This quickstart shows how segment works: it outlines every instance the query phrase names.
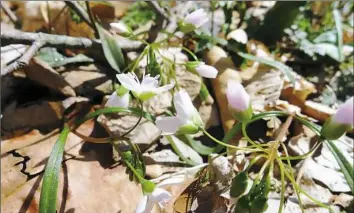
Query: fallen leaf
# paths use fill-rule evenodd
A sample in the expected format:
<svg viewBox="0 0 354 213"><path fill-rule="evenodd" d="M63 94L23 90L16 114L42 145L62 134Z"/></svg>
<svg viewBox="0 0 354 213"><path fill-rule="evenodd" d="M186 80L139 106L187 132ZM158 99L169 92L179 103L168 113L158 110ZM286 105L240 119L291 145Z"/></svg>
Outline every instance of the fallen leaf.
<svg viewBox="0 0 354 213"><path fill-rule="evenodd" d="M31 61L30 65L24 69L25 72L28 78L42 85L46 86L67 96L76 96L76 94L72 87L70 86L66 80L62 77L52 68L45 62L40 59L36 57L34 57Z"/></svg>

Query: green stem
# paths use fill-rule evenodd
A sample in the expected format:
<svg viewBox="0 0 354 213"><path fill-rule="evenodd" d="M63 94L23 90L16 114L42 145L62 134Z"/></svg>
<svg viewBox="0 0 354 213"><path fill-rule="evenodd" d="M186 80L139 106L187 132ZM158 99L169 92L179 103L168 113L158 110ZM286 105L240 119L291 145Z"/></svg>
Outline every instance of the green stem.
<svg viewBox="0 0 354 213"><path fill-rule="evenodd" d="M255 152L259 150L255 149L250 149L250 147L239 147L228 144L225 143L217 139L211 135L203 128L201 129L205 134L207 136L215 142L226 147L231 148L238 150L248 151Z"/></svg>

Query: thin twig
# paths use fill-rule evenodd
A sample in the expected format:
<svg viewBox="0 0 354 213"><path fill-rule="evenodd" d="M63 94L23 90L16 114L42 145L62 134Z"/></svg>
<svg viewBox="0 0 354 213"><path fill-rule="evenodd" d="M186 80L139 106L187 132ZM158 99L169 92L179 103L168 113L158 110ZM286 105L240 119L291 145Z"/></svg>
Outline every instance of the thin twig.
<svg viewBox="0 0 354 213"><path fill-rule="evenodd" d="M150 30L149 35L148 42L152 42L157 38L158 34L161 30L163 27L164 22L166 19L168 23L169 22L169 18L167 14L159 5L158 2L153 1L149 1L147 2L155 12L157 15L156 19L155 24Z"/></svg>
<svg viewBox="0 0 354 213"><path fill-rule="evenodd" d="M48 46L58 48L83 49L88 49L94 50L101 49L101 41L97 40L92 40L87 38L81 37L73 37L62 35L58 35L42 33L36 33L17 31L13 31L9 32L1 32L1 46L4 46L12 44L21 44L30 45L37 40L41 40L45 42L45 46ZM127 51L137 50L143 47L143 43L139 41L134 41L122 38L123 39L117 38L117 41L121 48Z"/></svg>
<svg viewBox="0 0 354 213"><path fill-rule="evenodd" d="M95 37L98 38L99 38L99 34L96 24L95 19L93 15L90 7L90 3L89 1L85 1L87 12L88 10L88 15L93 26L93 28L95 32Z"/></svg>
<svg viewBox="0 0 354 213"><path fill-rule="evenodd" d="M14 24L16 28L21 28L21 23L19 19L17 17L11 10L6 3L0 2L1 7L5 13Z"/></svg>
<svg viewBox="0 0 354 213"><path fill-rule="evenodd" d="M89 16L85 10L80 6L78 2L74 1L65 1L66 5L70 8L79 16L93 29L94 29L94 25L95 24L91 23Z"/></svg>
<svg viewBox="0 0 354 213"><path fill-rule="evenodd" d="M8 66L1 70L1 75L4 75L11 72L24 67L28 66L29 62L39 49L44 46L45 42L44 42L41 40L36 40L31 46L25 53L22 57Z"/></svg>

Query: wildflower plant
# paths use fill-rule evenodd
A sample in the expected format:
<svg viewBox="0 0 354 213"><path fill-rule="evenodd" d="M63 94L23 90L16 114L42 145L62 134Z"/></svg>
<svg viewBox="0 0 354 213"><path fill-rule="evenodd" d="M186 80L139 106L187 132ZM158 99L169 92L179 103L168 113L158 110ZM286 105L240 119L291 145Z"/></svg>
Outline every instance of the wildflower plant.
<svg viewBox="0 0 354 213"><path fill-rule="evenodd" d="M275 168L279 168L281 181L281 197L279 213L282 212L285 199L285 184L286 180L290 181L298 198L300 206L303 212L300 195L306 196L317 205L329 209L329 207L309 195L296 183L291 162L305 159L313 153L325 142L335 154L344 172L347 181L353 183L352 168L336 149L335 143L328 140L336 140L347 131L353 128L353 98L349 99L344 105L340 106L337 113L326 121L323 128L303 118L288 112L280 111L270 111L257 114L253 112L250 98L242 84L232 80L228 82L226 91L229 109L237 122L230 132L226 133L224 140L220 141L207 131L199 114L187 92L180 88L176 79L175 66L185 66L189 72L207 78L216 78L219 73L216 69L200 61L191 51L180 45L169 44L168 40L176 36L176 32L180 31L186 34L190 33L205 24L208 18L206 12L199 8L178 22L178 29L173 33L167 34L167 38L155 43L149 43L144 40L140 40L145 44L145 48L137 58L120 73L116 75L117 90L112 93L104 108L98 110L86 116L81 120L70 126L65 126L53 150L48 162L44 176L40 205L41 211L51 205L55 208L56 192L55 185L59 181L54 178L58 175L66 138L71 130L73 131L84 122L102 114L130 113L139 117L137 123L128 131L118 138L108 138L103 140L112 144L120 155L122 160L136 181L141 184L144 195L142 200L137 207L136 212L150 212L155 203L162 207L171 198L171 194L160 185L145 178L145 167L142 160L139 147L128 140L125 136L137 127L143 117L149 121L155 123L163 135L173 135L187 137L191 134L202 132L222 148L215 149L219 153L223 147L229 150L240 150L253 153L249 159L250 163L244 170L235 175L231 185L230 196L236 200L235 213L242 213L249 212L256 213L264 212L267 208L268 194L273 189L271 184ZM298 121L312 130L319 136L316 144L309 152L299 156L290 156L285 145L281 140L293 120ZM272 117L288 117L278 137L273 141L263 144L253 141L248 135L248 126L261 119ZM164 92L172 92L174 110L172 114L155 117L144 110L142 103ZM189 53L194 60L184 63L178 63L161 54L162 48L177 47ZM120 22L111 24L112 28L120 35L139 40L139 35L134 35L133 31ZM235 134L241 134L248 141L248 146L242 147L229 144L228 142ZM248 174L251 168L258 162L262 162L262 166L253 182L252 186L247 186L250 178ZM144 58L148 59L145 71L141 77L135 73L138 65ZM124 151L120 149L117 143L123 139L128 141L130 149ZM132 108L130 103L135 100L140 103L138 108ZM85 140L96 140L85 136ZM167 66L171 69L161 69ZM156 58L161 58L160 63ZM206 89L204 84L201 89Z"/></svg>

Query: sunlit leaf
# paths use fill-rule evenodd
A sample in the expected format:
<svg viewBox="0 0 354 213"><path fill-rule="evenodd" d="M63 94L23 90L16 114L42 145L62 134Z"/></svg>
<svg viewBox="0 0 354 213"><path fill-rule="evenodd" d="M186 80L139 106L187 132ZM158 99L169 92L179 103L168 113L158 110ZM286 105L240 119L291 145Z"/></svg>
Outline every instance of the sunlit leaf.
<svg viewBox="0 0 354 213"><path fill-rule="evenodd" d="M99 32L99 36L102 43L102 46L105 57L112 68L118 72L120 74L122 69L123 70L125 66L125 63L124 56L117 40L108 32L104 29L98 24L96 24L97 28Z"/></svg>
<svg viewBox="0 0 354 213"><path fill-rule="evenodd" d="M59 176L63 155L65 143L70 130L67 125L62 131L59 137L54 146L47 163L43 177L43 181L42 186L40 198L39 209L39 213L55 213L56 211L57 189L58 191Z"/></svg>

